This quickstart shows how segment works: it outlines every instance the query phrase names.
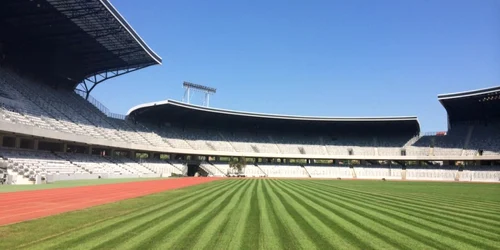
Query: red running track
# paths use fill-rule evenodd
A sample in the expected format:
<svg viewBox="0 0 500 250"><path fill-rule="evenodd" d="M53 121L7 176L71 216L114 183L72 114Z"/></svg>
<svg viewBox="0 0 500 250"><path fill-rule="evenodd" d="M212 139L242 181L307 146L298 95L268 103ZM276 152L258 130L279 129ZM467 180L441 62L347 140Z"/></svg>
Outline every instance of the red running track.
<svg viewBox="0 0 500 250"><path fill-rule="evenodd" d="M179 188L210 182L220 178L191 178L181 178L162 180L134 182L114 184L110 184L64 188L60 188L44 190L12 192L10 193L0 193L0 226L53 215L86 208L93 206L114 202Z"/></svg>

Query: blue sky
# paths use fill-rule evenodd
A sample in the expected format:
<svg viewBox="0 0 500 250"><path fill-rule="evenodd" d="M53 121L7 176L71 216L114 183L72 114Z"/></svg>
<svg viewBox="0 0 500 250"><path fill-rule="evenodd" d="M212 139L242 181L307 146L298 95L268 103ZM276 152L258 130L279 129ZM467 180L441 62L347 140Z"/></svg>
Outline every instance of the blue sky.
<svg viewBox="0 0 500 250"><path fill-rule="evenodd" d="M170 99L181 100L183 95L182 82L187 81L216 87L219 91L211 100L211 107L256 112L321 116L398 116L415 115L419 117L423 132L446 130L446 113L437 100L437 94L462 91L500 85L500 0L376 0L309 1L301 0L228 0L222 1L180 0L176 1L158 0L124 1L111 0L115 6L153 50L163 58L163 65L155 66L110 80L97 87L92 94L114 112L124 114L132 107L142 103ZM201 94L196 97L201 104Z"/></svg>

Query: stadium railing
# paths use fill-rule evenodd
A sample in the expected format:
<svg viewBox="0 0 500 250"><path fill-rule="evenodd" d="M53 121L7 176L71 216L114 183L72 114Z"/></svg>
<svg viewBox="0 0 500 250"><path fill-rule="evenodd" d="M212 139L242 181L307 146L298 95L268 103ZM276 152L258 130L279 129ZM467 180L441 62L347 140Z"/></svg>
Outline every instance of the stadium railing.
<svg viewBox="0 0 500 250"><path fill-rule="evenodd" d="M125 120L126 116L124 115L110 112L110 110L104 105L96 99L93 96L89 95L87 101L93 105L107 116L111 118L123 120ZM85 99L86 94L81 90L77 89L75 89L75 93L76 93L84 99Z"/></svg>

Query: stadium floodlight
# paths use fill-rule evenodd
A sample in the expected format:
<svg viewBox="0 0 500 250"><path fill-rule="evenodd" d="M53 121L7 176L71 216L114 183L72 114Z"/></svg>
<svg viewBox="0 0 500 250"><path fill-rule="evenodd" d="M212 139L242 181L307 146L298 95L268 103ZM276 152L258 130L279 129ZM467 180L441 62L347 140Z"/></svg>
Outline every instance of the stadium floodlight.
<svg viewBox="0 0 500 250"><path fill-rule="evenodd" d="M183 101L184 102L190 103L191 95L191 90L196 91L198 91L204 93L204 96L203 105L209 107L210 95L215 94L217 90L214 88L202 85L192 83L184 81L183 84L184 89L185 89Z"/></svg>

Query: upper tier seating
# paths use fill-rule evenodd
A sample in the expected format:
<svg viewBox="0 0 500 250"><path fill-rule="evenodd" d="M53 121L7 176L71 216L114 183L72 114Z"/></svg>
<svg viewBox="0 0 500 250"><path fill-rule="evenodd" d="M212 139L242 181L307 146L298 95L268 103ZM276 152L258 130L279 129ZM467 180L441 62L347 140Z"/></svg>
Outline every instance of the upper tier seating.
<svg viewBox="0 0 500 250"><path fill-rule="evenodd" d="M470 126L462 125L456 125L450 130L446 136L434 136L434 155L439 156L461 156L462 152L465 145L466 137Z"/></svg>
<svg viewBox="0 0 500 250"><path fill-rule="evenodd" d="M350 136L346 135L342 135L344 136L326 139L325 140L325 144L329 155L349 155L349 150L351 149L353 155L368 156L375 156L375 137L363 137L354 135Z"/></svg>
<svg viewBox="0 0 500 250"><path fill-rule="evenodd" d="M388 156L401 155L401 150L405 145L408 141L409 137L397 136L392 137L389 136L385 137L377 137L377 149L378 155L383 156Z"/></svg>
<svg viewBox="0 0 500 250"><path fill-rule="evenodd" d="M328 153L321 137L312 135L310 136L300 135L296 135L292 137L285 135L277 135L272 137L277 144L280 152L288 154L303 154L320 155L324 155L328 154Z"/></svg>
<svg viewBox="0 0 500 250"><path fill-rule="evenodd" d="M0 82L2 88L8 90L9 94L16 103L20 103L24 106L10 106L8 110L20 114L9 121L28 125L32 125L42 128L80 135L86 135L102 139L107 139L113 141L122 141L140 143L146 143L136 132L131 136L113 123L113 119L109 118L99 111L92 105L74 93L61 90L56 90L46 85L35 83L20 77L7 70L0 69L0 75L4 76ZM3 113L7 113L4 102L1 109ZM31 124L25 124L32 120ZM26 119L19 119L24 116Z"/></svg>
<svg viewBox="0 0 500 250"><path fill-rule="evenodd" d="M350 154L357 156L400 156L402 148L406 149L406 156L446 156L477 155L482 149L483 155L500 155L500 124L480 125L455 124L446 136L423 136L411 144L411 136L389 135L379 135L365 136L357 134L325 135L310 135L239 131L225 131L167 126L161 127L124 120L111 118L74 92L55 89L47 85L35 82L26 77L21 77L10 70L0 67L0 122L36 127L42 129L93 137L109 141L111 146L113 142L121 142L158 147L165 150L172 148L209 151L280 154L346 156Z"/></svg>
<svg viewBox="0 0 500 250"><path fill-rule="evenodd" d="M229 141L232 147L238 152L269 153L275 153L275 154L279 153L279 149L275 143L273 143L269 137L265 135L246 132L234 132L218 131L224 139Z"/></svg>
<svg viewBox="0 0 500 250"><path fill-rule="evenodd" d="M496 155L500 154L500 123L492 123L487 126L478 124L474 125L472 134L467 149L471 150L475 156L479 150L483 150L483 155Z"/></svg>

